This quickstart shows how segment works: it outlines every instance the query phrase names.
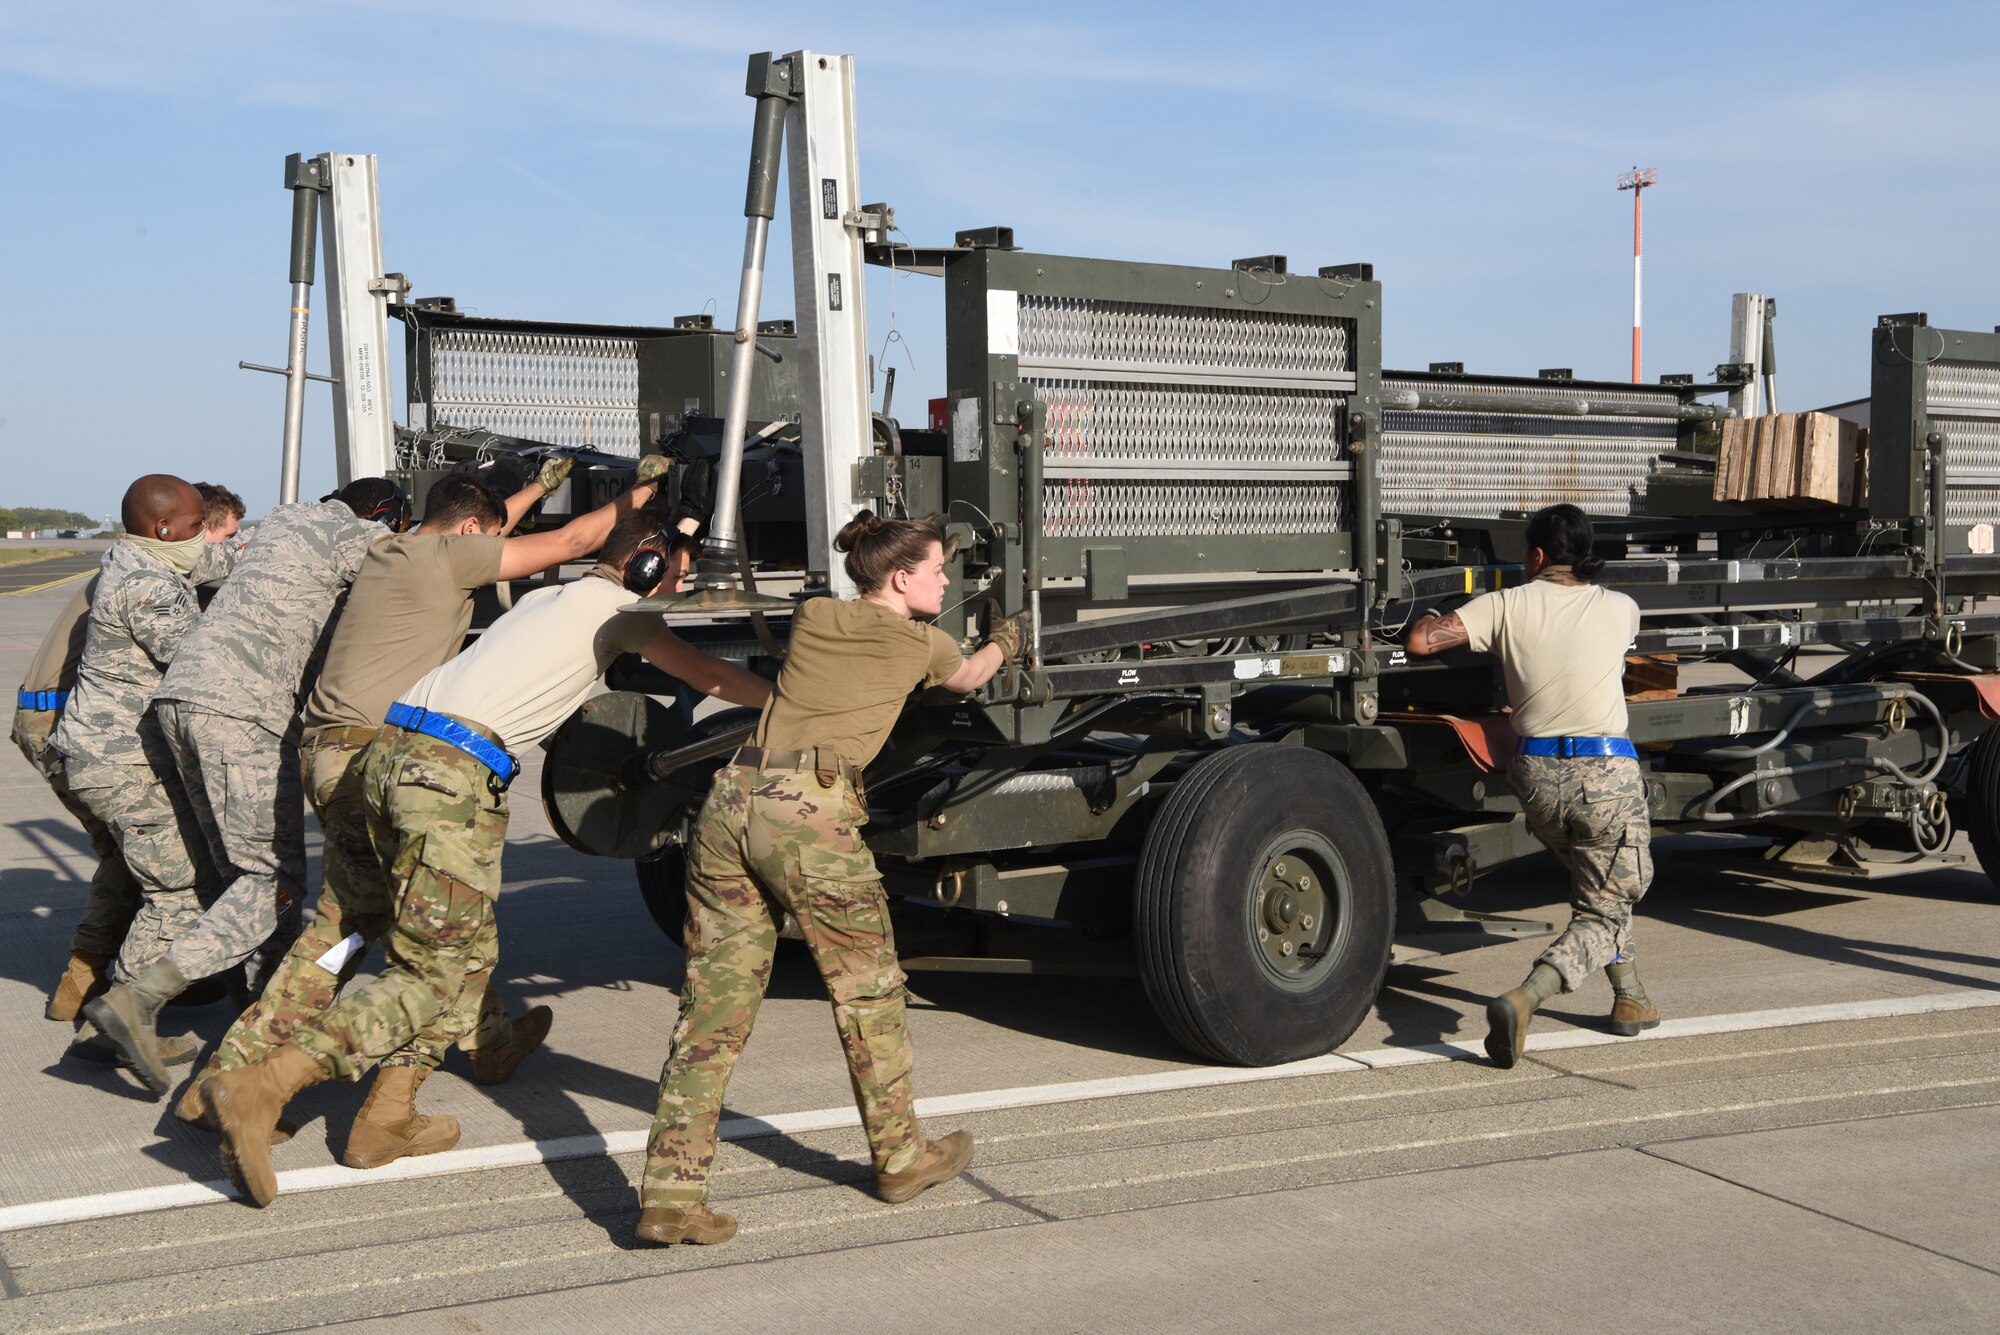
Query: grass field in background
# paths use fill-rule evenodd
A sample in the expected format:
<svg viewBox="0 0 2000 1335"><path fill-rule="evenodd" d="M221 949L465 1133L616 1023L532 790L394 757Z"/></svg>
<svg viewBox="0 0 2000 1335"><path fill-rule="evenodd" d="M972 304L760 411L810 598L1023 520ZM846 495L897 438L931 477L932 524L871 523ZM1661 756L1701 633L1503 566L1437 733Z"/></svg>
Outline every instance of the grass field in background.
<svg viewBox="0 0 2000 1335"><path fill-rule="evenodd" d="M65 555L64 551L57 549L36 547L16 548L0 547L0 566L18 565Z"/></svg>

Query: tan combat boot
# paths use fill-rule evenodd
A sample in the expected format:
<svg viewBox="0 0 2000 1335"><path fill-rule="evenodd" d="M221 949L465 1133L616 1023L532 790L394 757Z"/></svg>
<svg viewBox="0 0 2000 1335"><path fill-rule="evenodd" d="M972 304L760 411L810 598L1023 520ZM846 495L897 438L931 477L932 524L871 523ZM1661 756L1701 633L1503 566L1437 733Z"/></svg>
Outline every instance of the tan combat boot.
<svg viewBox="0 0 2000 1335"><path fill-rule="evenodd" d="M74 1022L83 1004L103 994L111 985L111 956L72 951L67 966L45 1008L45 1018L53 1021Z"/></svg>
<svg viewBox="0 0 2000 1335"><path fill-rule="evenodd" d="M1525 1042L1531 1019L1538 1005L1536 998L1524 987L1517 987L1490 1001L1487 1007L1489 1032L1485 1040L1485 1050L1495 1065L1503 1069L1510 1069L1518 1063L1524 1052Z"/></svg>
<svg viewBox="0 0 2000 1335"><path fill-rule="evenodd" d="M429 1071L407 1066L381 1066L350 1131L342 1162L353 1169L378 1168L402 1157L420 1156L448 1150L458 1143L460 1132L456 1119L450 1116L426 1116L416 1113L413 1098Z"/></svg>
<svg viewBox="0 0 2000 1335"><path fill-rule="evenodd" d="M204 1093L222 1135L221 1160L226 1174L249 1201L260 1208L268 1205L278 1192L269 1153L273 1132L284 1106L298 1092L329 1077L314 1056L297 1047L286 1044L264 1060L217 1074L207 1082Z"/></svg>
<svg viewBox="0 0 2000 1335"><path fill-rule="evenodd" d="M719 1244L735 1237L738 1223L733 1216L717 1213L703 1203L685 1207L652 1207L643 1209L635 1235L642 1242L666 1246L688 1243L703 1245Z"/></svg>
<svg viewBox="0 0 2000 1335"><path fill-rule="evenodd" d="M212 1133L219 1133L221 1129L205 1096L205 1080L199 1079L191 1082L175 1106L174 1113L177 1119L187 1124ZM280 1116L270 1136L270 1145L285 1143L296 1134L296 1124Z"/></svg>
<svg viewBox="0 0 2000 1335"><path fill-rule="evenodd" d="M160 1049L155 1026L160 1008L187 988L188 981L169 955L163 955L83 1006L83 1014L118 1053L120 1063L132 1071L156 1099L165 1095L171 1084L166 1056Z"/></svg>
<svg viewBox="0 0 2000 1335"><path fill-rule="evenodd" d="M78 1026L76 1038L65 1052L65 1056L100 1064L123 1065L123 1055L90 1020L84 1018ZM167 1066L190 1065L200 1053L202 1043L192 1031L177 1036L154 1034L154 1047L159 1060Z"/></svg>
<svg viewBox="0 0 2000 1335"><path fill-rule="evenodd" d="M524 1058L542 1045L552 1025L552 1009L544 1004L532 1008L512 1020L510 1035L507 1042L473 1050L469 1055L475 1080L482 1085L495 1085L505 1081Z"/></svg>
<svg viewBox="0 0 2000 1335"><path fill-rule="evenodd" d="M1648 999L1620 996L1615 998L1608 1029L1621 1036L1636 1036L1644 1030L1657 1027L1661 1019L1661 1014L1657 1006Z"/></svg>
<svg viewBox="0 0 2000 1335"><path fill-rule="evenodd" d="M897 1171L878 1173L878 1197L888 1203L901 1203L911 1199L930 1187L950 1180L969 1168L973 1153L973 1140L968 1132L960 1130L934 1141L924 1141L917 1155L907 1167Z"/></svg>

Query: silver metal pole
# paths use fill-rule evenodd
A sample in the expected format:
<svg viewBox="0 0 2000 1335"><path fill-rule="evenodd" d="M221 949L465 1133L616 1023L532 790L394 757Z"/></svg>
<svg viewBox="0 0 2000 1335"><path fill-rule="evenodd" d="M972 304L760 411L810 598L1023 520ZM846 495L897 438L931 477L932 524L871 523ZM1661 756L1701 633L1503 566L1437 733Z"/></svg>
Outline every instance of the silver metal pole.
<svg viewBox="0 0 2000 1335"><path fill-rule="evenodd" d="M707 548L735 550L738 544L740 485L752 378L756 353L756 334L764 274L770 218L752 215L748 221L731 358L729 391Z"/></svg>
<svg viewBox="0 0 2000 1335"><path fill-rule="evenodd" d="M750 58L745 93L757 100L744 211L747 222L744 255L733 341L722 449L717 462L713 510L706 539L691 584L696 591L737 590L741 566L740 531L740 485L752 377L757 353L756 338L770 222L774 214L786 107L796 94L789 63L765 53Z"/></svg>
<svg viewBox="0 0 2000 1335"><path fill-rule="evenodd" d="M291 293L282 448L280 504L297 502L302 452L303 414L311 291L314 276L319 196L325 187L325 174L320 160L295 153L286 159L285 186L294 195L290 252Z"/></svg>
<svg viewBox="0 0 2000 1335"><path fill-rule="evenodd" d="M292 285L292 294L287 363L285 369L286 384L283 429L283 451L279 502L283 504L295 503L298 498L301 461L304 397L307 378L306 362L309 330L310 282L296 281Z"/></svg>

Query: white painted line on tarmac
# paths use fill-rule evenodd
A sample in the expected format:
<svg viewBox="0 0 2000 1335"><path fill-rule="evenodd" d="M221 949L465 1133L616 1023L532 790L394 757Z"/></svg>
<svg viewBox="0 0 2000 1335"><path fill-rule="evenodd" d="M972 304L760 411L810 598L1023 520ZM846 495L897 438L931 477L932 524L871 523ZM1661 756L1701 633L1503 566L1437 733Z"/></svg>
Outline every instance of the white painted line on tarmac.
<svg viewBox="0 0 2000 1335"><path fill-rule="evenodd" d="M916 1103L920 1117L947 1117L1050 1104L1334 1074L1484 1056L1478 1043L1446 1043L1328 1055L1262 1068L1206 1067L924 1098ZM1905 1016L2000 1006L2000 991L1962 991L1667 1020L1635 1039L1580 1029L1529 1036L1529 1052L1692 1037L1821 1023ZM333 1164L278 1173L280 1193L295 1193L643 1151L650 1130L631 1130L471 1148L398 1161L378 1169L356 1170ZM218 1202L235 1198L226 1180L213 1180L0 1207L0 1232ZM855 1107L845 1107L726 1119L719 1126L722 1140L742 1140L775 1134L800 1134L859 1125Z"/></svg>

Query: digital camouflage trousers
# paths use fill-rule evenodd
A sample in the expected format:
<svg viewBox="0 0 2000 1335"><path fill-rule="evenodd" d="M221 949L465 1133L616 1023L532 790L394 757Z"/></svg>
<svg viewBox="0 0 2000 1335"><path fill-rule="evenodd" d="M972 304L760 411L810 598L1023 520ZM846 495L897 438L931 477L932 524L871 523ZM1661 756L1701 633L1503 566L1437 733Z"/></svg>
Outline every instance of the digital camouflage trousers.
<svg viewBox="0 0 2000 1335"><path fill-rule="evenodd" d="M1564 992L1573 991L1605 964L1632 957L1632 913L1648 886L1653 873L1650 851L1651 823L1644 780L1637 761L1626 757L1552 757L1516 756L1508 780L1522 804L1533 834L1559 858L1570 874L1572 917L1567 929L1539 956L1561 975Z"/></svg>
<svg viewBox="0 0 2000 1335"><path fill-rule="evenodd" d="M304 813L298 764L298 723L282 737L255 723L172 700L158 700L153 711L174 758L179 783L195 813L224 886L195 923L175 939L169 952L181 974L192 982L252 960L249 976L254 995L297 934L305 883Z"/></svg>
<svg viewBox="0 0 2000 1335"><path fill-rule="evenodd" d="M374 732L358 728L328 728L307 737L302 750L303 785L324 833L322 884L313 917L277 967L257 1001L236 1020L217 1047L199 1078L262 1059L331 1009L342 988L353 978L372 946L387 934L395 919L395 887L387 871L376 860L362 794L362 756ZM434 1018L409 1043L381 1059L381 1064L436 1069L452 1039L446 1035L460 1032L459 1046L471 1049L510 1041L512 1024L491 984L491 961L497 960L497 939L479 941L474 954L489 964L469 979L458 1004Z"/></svg>
<svg viewBox="0 0 2000 1335"><path fill-rule="evenodd" d="M151 713L141 718L138 731L147 760L142 764L65 762L65 773L72 795L111 832L141 900L117 953L117 977L129 979L167 953L173 942L193 928L221 882L195 812L184 791L161 776L173 774L174 759Z"/></svg>
<svg viewBox="0 0 2000 1335"><path fill-rule="evenodd" d="M48 782L55 796L84 829L96 860L82 914L69 946L73 952L108 957L116 957L142 901L138 886L124 862L113 832L70 791L62 755L47 744L60 713L56 710L17 710L11 735L31 765Z"/></svg>
<svg viewBox="0 0 2000 1335"><path fill-rule="evenodd" d="M704 1200L716 1153L719 1115L730 1074L750 1035L771 971L779 923L788 912L798 923L827 988L875 1170L900 1170L921 1147L913 1096L912 1051L906 1027L906 990L878 871L860 833L866 810L845 778L823 787L814 772L759 770L732 764L719 773L700 815L687 875L686 976L671 1052L664 1067L642 1186L644 1207L683 1206Z"/></svg>
<svg viewBox="0 0 2000 1335"><path fill-rule="evenodd" d="M330 1076L356 1079L384 1061L434 1067L446 1046L472 1030L480 1015L482 994L499 955L492 900L499 890L508 813L506 796L483 764L454 746L421 734L387 727L331 781L337 790L358 772L357 792L341 794L342 803L357 796L365 819L369 855L386 878L389 921L386 931L386 967L378 977L342 996L315 1019L299 1021L291 1042L315 1057ZM372 883L357 876L344 889L362 902L358 915L381 923L380 911L367 901ZM314 944L339 942L339 922L321 927L316 914ZM350 867L361 865L352 826L343 824L342 840L350 842ZM340 980L330 975L323 985L330 996Z"/></svg>

